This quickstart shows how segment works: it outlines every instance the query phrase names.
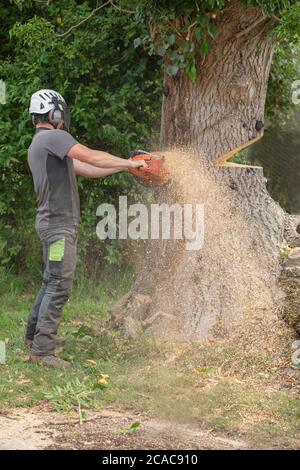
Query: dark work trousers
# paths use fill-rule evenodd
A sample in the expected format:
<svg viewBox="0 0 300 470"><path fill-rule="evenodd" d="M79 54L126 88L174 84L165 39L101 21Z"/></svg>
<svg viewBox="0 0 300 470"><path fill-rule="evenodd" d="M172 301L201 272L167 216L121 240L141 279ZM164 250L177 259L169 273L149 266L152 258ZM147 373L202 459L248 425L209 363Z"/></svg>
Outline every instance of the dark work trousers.
<svg viewBox="0 0 300 470"><path fill-rule="evenodd" d="M74 276L76 264L77 235L76 228L59 228L43 230L38 232L40 238L43 246L43 259L44 263L43 282L40 290L36 298L28 319L26 334L26 339L33 340L32 351L33 355L45 356L54 354L55 350L57 330L60 323L63 307L69 298Z"/></svg>

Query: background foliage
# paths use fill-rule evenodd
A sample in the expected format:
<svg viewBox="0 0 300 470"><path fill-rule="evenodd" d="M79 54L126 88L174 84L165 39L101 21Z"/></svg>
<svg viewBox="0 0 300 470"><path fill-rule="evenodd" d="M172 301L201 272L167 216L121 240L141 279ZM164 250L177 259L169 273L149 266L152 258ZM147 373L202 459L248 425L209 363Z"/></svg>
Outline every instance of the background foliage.
<svg viewBox="0 0 300 470"><path fill-rule="evenodd" d="M0 106L0 266L6 270L25 270L35 274L40 270L39 244L34 232L35 198L26 158L33 131L27 112L30 96L36 89L48 87L59 90L71 105L72 123L71 133L82 143L126 157L136 148L153 148L157 147L161 99L163 58L168 54L171 61L167 72L174 76L181 67L194 81L198 72L195 65L195 49L204 58L216 37L218 12L230 2L223 0L209 0L198 2L192 0L156 1L133 0L114 2L102 2L71 0L50 1L4 0L0 6L2 25L0 32L0 78L7 83L7 104ZM267 107L268 116L279 123L291 112L291 83L298 78L298 48L300 7L298 1L278 0L271 1L243 0L244 4L261 6L267 15L279 15L284 19L276 28L278 44L270 79ZM120 263L132 258L132 250L127 257L125 245L100 243L95 234L96 208L102 201L115 202L119 194L126 194L135 199L143 194L135 178L122 173L99 181L80 180L82 212L80 254L81 266L87 265L94 268L102 258L109 263ZM192 41L179 41L170 24L182 14L186 17L182 33L186 36L190 25L195 23L191 29Z"/></svg>

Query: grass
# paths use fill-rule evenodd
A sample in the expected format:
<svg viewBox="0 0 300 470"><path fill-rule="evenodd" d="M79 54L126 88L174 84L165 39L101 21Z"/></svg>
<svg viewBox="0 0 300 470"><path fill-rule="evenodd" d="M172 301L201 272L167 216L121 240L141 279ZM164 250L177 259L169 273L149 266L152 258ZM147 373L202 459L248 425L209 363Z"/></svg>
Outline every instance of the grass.
<svg viewBox="0 0 300 470"><path fill-rule="evenodd" d="M131 278L120 272L96 283L78 282L71 299L65 308L60 334L66 340L61 356L72 362L72 368L67 370L42 369L38 366L24 361L27 352L23 344L23 336L27 315L34 298L36 286L18 278L8 278L0 283L0 339L7 342L7 364L0 366L0 411L4 412L13 407L30 407L49 400L54 408L68 411L79 406L96 408L112 405L117 408L128 408L185 423L195 423L204 427L230 436L244 438L257 448L267 448L274 445L289 447L300 434L300 401L295 391L283 387L279 368L270 356L247 354L228 343L196 343L180 344L162 343L150 337L142 336L137 340L126 339L119 333L111 329L107 321L107 308L130 286Z"/></svg>

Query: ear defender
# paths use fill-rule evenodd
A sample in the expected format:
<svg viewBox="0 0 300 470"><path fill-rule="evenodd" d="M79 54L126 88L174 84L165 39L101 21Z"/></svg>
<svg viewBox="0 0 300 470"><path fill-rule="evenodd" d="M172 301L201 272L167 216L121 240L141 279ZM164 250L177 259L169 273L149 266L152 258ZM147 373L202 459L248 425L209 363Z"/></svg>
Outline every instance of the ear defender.
<svg viewBox="0 0 300 470"><path fill-rule="evenodd" d="M63 114L61 110L55 108L49 112L49 122L54 125L56 125L63 121Z"/></svg>
<svg viewBox="0 0 300 470"><path fill-rule="evenodd" d="M49 112L49 121L52 125L56 126L64 122L64 114L62 110L60 109L60 105L57 98L55 97L53 97L52 101L55 107Z"/></svg>

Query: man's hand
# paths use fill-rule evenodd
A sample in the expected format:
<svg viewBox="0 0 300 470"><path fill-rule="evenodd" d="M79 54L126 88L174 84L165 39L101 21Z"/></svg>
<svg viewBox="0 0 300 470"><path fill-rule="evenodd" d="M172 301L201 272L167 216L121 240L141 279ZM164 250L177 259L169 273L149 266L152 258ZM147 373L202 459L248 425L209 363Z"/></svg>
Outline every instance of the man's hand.
<svg viewBox="0 0 300 470"><path fill-rule="evenodd" d="M146 162L144 161L146 160L136 160L134 161L130 159L128 160L131 162L132 168L129 169L136 169L147 168L148 166Z"/></svg>

